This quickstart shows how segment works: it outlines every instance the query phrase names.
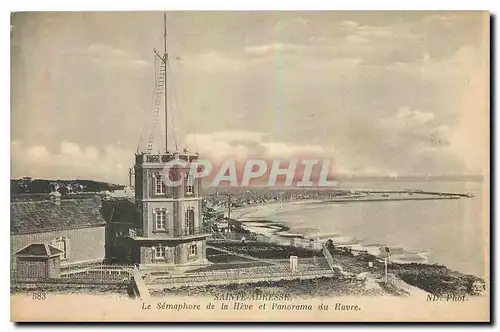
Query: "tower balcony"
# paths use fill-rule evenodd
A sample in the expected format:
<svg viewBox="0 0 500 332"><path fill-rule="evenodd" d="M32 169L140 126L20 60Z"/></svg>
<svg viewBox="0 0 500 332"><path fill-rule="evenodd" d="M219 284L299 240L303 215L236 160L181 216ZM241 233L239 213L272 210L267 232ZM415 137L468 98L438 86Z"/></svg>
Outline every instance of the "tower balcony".
<svg viewBox="0 0 500 332"><path fill-rule="evenodd" d="M136 164L164 164L176 160L180 160L184 161L188 163L198 160L199 156L197 153L192 153L187 151L177 152L170 152L157 154L151 153L140 153L136 154Z"/></svg>
<svg viewBox="0 0 500 332"><path fill-rule="evenodd" d="M198 228L179 229L175 229L155 230L151 231L152 235L150 236L144 232L142 228L130 228L128 236L133 239L140 240L182 240L200 238L211 236L211 232L207 230L203 227L196 227Z"/></svg>

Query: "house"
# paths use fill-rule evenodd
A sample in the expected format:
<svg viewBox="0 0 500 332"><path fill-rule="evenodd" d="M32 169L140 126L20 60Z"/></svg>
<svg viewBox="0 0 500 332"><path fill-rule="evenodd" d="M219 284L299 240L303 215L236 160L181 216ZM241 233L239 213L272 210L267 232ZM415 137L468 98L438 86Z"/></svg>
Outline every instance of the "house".
<svg viewBox="0 0 500 332"><path fill-rule="evenodd" d="M60 194L55 192L49 195L25 198L19 198L13 197L11 201L11 268L15 269L18 263L15 254L22 257L23 249L32 249L29 245L38 244L49 245L50 254L46 252L50 257L54 253L52 247L59 249L61 252L59 256L61 266L76 264L103 262L105 255L105 227L106 223L101 214L101 199L97 196L80 196L76 198L61 198Z"/></svg>
<svg viewBox="0 0 500 332"><path fill-rule="evenodd" d="M15 253L17 266L17 276L21 278L58 278L60 275L60 258L63 253L63 251L45 243L32 243Z"/></svg>

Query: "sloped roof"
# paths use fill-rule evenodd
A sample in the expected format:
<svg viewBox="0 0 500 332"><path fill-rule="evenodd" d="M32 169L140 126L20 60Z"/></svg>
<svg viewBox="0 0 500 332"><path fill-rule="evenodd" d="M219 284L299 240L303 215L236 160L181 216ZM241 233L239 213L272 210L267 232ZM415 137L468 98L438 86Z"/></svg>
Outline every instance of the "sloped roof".
<svg viewBox="0 0 500 332"><path fill-rule="evenodd" d="M99 197L79 199L62 199L59 205L47 200L39 201L34 201L30 200L24 201L11 201L11 235L26 234L68 229L92 227L100 226L106 223L101 214L101 202Z"/></svg>
<svg viewBox="0 0 500 332"><path fill-rule="evenodd" d="M16 252L16 255L21 256L32 256L44 258L48 258L55 255L61 254L64 252L63 251L48 244L40 243L33 243L29 245Z"/></svg>
<svg viewBox="0 0 500 332"><path fill-rule="evenodd" d="M114 198L110 200L103 201L102 210L102 214L105 220L110 223L117 223L138 224L140 219L139 215L136 208L135 202L129 199L125 198Z"/></svg>

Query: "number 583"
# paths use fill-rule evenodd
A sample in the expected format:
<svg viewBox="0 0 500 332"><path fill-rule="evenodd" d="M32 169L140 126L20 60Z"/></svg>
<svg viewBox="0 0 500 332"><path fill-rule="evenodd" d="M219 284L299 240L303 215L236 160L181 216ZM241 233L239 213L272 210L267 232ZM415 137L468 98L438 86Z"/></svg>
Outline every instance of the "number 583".
<svg viewBox="0 0 500 332"><path fill-rule="evenodd" d="M46 294L43 292L36 292L32 293L32 299L37 300L45 300L46 298Z"/></svg>

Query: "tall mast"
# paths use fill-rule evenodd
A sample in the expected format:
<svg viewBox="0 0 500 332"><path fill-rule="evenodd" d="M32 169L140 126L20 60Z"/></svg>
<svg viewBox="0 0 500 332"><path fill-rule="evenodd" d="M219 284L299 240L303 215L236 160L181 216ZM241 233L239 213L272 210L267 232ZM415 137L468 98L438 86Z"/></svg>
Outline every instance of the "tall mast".
<svg viewBox="0 0 500 332"><path fill-rule="evenodd" d="M167 95L167 67L168 63L167 46L167 34L166 17L166 13L164 13L164 55L163 55L165 66L165 83L164 94L165 126L165 152L169 151L168 150L168 122Z"/></svg>

